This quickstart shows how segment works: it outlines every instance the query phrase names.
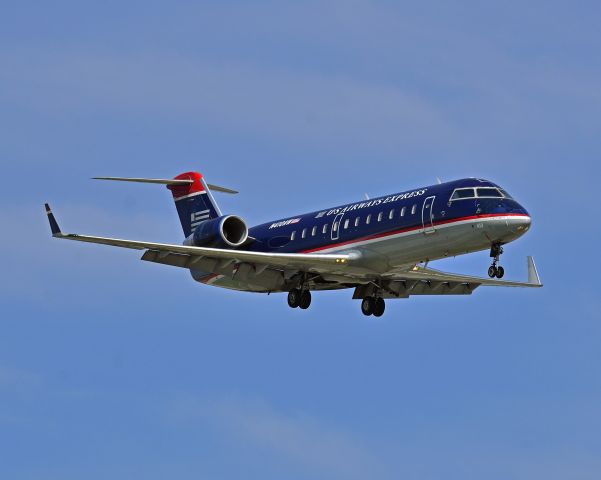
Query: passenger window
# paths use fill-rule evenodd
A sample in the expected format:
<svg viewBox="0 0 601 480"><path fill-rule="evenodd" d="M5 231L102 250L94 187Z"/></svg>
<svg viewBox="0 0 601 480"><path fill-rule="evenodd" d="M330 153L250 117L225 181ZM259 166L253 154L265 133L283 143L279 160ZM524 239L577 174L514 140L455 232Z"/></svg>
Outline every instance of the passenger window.
<svg viewBox="0 0 601 480"><path fill-rule="evenodd" d="M401 215L402 218L404 216L406 211L406 207L402 207L401 212L400 216Z"/></svg>
<svg viewBox="0 0 601 480"><path fill-rule="evenodd" d="M344 229L348 229L350 221L349 219L346 219L344 225Z"/></svg>
<svg viewBox="0 0 601 480"><path fill-rule="evenodd" d="M380 222L381 221L383 217L383 213L381 211L378 215L378 222Z"/></svg>
<svg viewBox="0 0 601 480"><path fill-rule="evenodd" d="M474 189L472 188L462 188L460 189L456 189L453 193L450 200L457 200L462 199L475 198Z"/></svg>
<svg viewBox="0 0 601 480"><path fill-rule="evenodd" d="M356 217L355 222L355 227L358 227L360 222L360 217Z"/></svg>
<svg viewBox="0 0 601 480"><path fill-rule="evenodd" d="M477 193L478 197L493 198L502 198L503 196L499 190L495 188L477 188Z"/></svg>
<svg viewBox="0 0 601 480"><path fill-rule="evenodd" d="M323 232L321 233L326 234L328 229L328 224L324 224L323 228Z"/></svg>
<svg viewBox="0 0 601 480"><path fill-rule="evenodd" d="M312 236L315 236L317 231L317 226L314 226L312 229Z"/></svg>
<svg viewBox="0 0 601 480"><path fill-rule="evenodd" d="M394 216L394 209L391 209L389 213L389 219L392 220Z"/></svg>
<svg viewBox="0 0 601 480"><path fill-rule="evenodd" d="M296 231L293 231L291 235L291 241L294 241L296 236Z"/></svg>
<svg viewBox="0 0 601 480"><path fill-rule="evenodd" d="M412 207L411 212L412 215L416 213L416 208L418 207L414 204Z"/></svg>
<svg viewBox="0 0 601 480"><path fill-rule="evenodd" d="M307 229L305 227L302 231L301 238L304 238L302 239L306 238Z"/></svg>
<svg viewBox="0 0 601 480"><path fill-rule="evenodd" d="M371 214L369 214L366 218L366 224L369 225L371 221Z"/></svg>

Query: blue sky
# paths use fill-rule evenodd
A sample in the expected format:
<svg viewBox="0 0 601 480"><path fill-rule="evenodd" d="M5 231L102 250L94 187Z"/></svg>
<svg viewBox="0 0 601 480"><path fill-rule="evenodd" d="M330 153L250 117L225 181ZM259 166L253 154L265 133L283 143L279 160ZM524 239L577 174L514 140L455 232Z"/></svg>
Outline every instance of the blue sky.
<svg viewBox="0 0 601 480"><path fill-rule="evenodd" d="M0 4L0 157L4 182L0 191L2 271L0 293L0 475L12 479L199 478L330 479L378 478L597 479L601 470L601 302L597 288L599 221L596 207L601 147L601 70L598 2L406 2L337 0L288 2L4 2ZM137 252L51 240L41 204L50 200L65 231L180 243L180 228L168 191L156 186L95 183L89 177L106 175L168 177L192 169L203 172L211 182L240 189L237 197L218 196L222 209L255 223L359 199L366 192L373 196L466 176L490 177L511 192L533 214L533 230L507 249L502 261L510 278L526 277L525 255L535 255L545 287L537 291L479 289L472 297L420 298L390 302L382 320L365 319L348 291L318 294L307 312L289 310L282 295L267 297L224 291L195 284L184 270L139 262ZM484 275L490 259L483 253L437 263L443 269Z"/></svg>

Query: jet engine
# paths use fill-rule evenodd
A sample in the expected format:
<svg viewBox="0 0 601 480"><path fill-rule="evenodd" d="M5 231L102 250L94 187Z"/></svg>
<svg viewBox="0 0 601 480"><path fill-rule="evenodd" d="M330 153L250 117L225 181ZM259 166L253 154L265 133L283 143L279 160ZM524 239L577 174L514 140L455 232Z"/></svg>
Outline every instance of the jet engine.
<svg viewBox="0 0 601 480"><path fill-rule="evenodd" d="M239 217L234 215L227 215L220 217L204 221L199 224L191 235L184 240L184 245L189 246L227 248L235 248L244 244L248 237L248 228L244 221Z"/></svg>

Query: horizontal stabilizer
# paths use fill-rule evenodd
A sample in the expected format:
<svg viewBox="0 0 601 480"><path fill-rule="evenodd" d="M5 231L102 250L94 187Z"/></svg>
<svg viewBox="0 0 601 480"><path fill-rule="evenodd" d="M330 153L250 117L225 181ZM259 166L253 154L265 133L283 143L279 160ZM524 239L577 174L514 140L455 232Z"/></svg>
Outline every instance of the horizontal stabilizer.
<svg viewBox="0 0 601 480"><path fill-rule="evenodd" d="M92 179L101 180L117 181L141 183L145 183L169 185L189 185L195 181L191 179L159 179L141 178L119 177L92 177ZM231 194L235 194L239 193L238 191L221 186L212 184L207 184L207 187L211 190Z"/></svg>
<svg viewBox="0 0 601 480"><path fill-rule="evenodd" d="M116 177L93 177L92 179L100 180L119 181L129 182L146 183L158 184L171 185L187 185L193 183L193 180L183 179L160 179L138 178Z"/></svg>
<svg viewBox="0 0 601 480"><path fill-rule="evenodd" d="M208 188L213 191L216 191L224 193L233 194L237 194L240 192L228 188L212 184L207 184Z"/></svg>

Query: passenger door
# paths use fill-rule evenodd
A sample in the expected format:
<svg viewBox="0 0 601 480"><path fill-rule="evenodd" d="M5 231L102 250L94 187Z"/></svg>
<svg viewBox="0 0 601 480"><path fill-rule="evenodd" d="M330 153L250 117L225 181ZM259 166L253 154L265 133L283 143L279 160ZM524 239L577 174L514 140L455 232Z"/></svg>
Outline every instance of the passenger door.
<svg viewBox="0 0 601 480"><path fill-rule="evenodd" d="M433 207L435 196L430 196L425 199L423 204L422 211L422 216L423 234L431 234L435 232L434 221Z"/></svg>
<svg viewBox="0 0 601 480"><path fill-rule="evenodd" d="M336 216L332 224L331 231L331 240L338 240L339 238L342 221L342 216L343 218L344 213L343 213L336 215Z"/></svg>

